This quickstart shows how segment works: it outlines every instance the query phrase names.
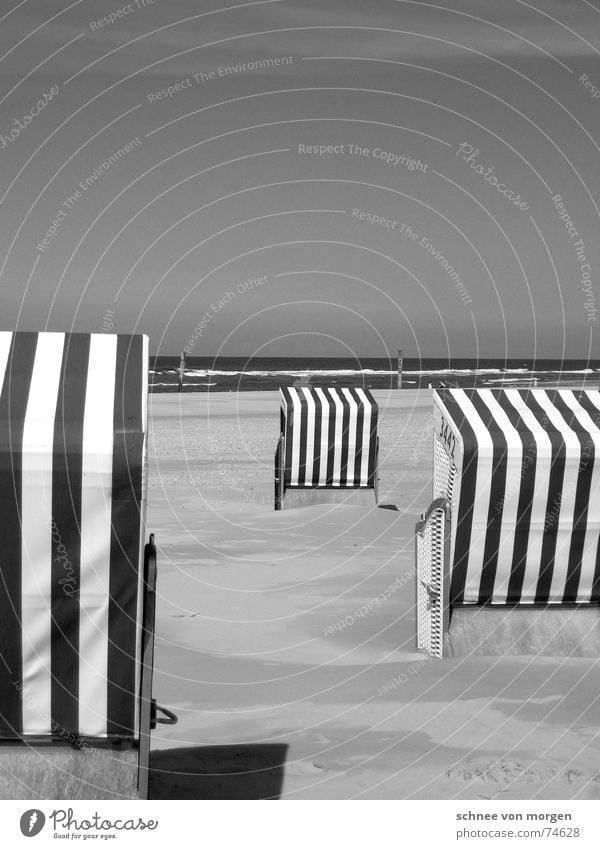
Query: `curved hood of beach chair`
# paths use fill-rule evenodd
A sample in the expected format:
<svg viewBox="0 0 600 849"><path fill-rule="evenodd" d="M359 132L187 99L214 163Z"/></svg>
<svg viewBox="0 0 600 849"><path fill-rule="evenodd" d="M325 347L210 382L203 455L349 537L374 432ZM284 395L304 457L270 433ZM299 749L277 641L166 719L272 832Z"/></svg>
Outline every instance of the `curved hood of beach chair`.
<svg viewBox="0 0 600 849"><path fill-rule="evenodd" d="M283 474L285 488L302 487L347 488L373 488L375 484L377 456L377 404L370 392L361 388L284 387L280 389L281 401L281 432L284 442Z"/></svg>
<svg viewBox="0 0 600 849"><path fill-rule="evenodd" d="M2 547L0 607L0 737L25 738L29 735L58 738L81 737L135 739L139 733L139 696L143 584L142 554L146 490L146 456L148 341L146 336L17 332L0 334L0 536Z"/></svg>
<svg viewBox="0 0 600 849"><path fill-rule="evenodd" d="M598 603L600 599L600 392L593 390L469 390L453 389L434 392L434 498L445 497L450 501L451 529L450 562L450 604L539 604Z"/></svg>

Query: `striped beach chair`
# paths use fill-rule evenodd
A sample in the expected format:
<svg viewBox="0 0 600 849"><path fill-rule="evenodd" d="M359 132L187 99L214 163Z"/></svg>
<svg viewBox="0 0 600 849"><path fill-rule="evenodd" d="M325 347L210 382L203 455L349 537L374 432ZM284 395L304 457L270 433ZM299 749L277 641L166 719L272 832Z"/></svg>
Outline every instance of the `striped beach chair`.
<svg viewBox="0 0 600 849"><path fill-rule="evenodd" d="M545 611L568 610L571 623L576 622L572 610L585 611L588 638L597 640L600 591L600 392L593 390L450 390L434 392L434 466L433 503L416 527L417 593L417 647L439 658L451 653L453 631L459 611L504 610L504 617L494 619L497 640L502 635L518 642L528 614L519 613L521 625L507 615L508 610L542 610L538 622L557 624ZM470 645L474 645L474 618L461 617L462 630L472 629Z"/></svg>
<svg viewBox="0 0 600 849"><path fill-rule="evenodd" d="M275 511L287 506L331 501L339 501L368 504L377 503L377 474L378 452L377 421L378 407L370 392L361 388L323 388L306 386L280 388L281 430L275 457Z"/></svg>
<svg viewBox="0 0 600 849"><path fill-rule="evenodd" d="M155 717L151 698L156 560L153 539L144 547L146 488L148 337L123 335L0 332L0 546L0 622L0 796L7 798L7 772L17 798L110 798L147 796L149 736Z"/></svg>

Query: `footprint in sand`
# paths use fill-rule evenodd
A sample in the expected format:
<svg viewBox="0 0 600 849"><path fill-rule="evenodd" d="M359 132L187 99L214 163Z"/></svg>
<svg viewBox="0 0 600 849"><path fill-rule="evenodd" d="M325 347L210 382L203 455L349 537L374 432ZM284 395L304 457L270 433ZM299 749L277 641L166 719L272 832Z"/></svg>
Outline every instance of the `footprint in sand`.
<svg viewBox="0 0 600 849"><path fill-rule="evenodd" d="M467 781L482 780L507 785L518 781L528 784L546 783L555 779L566 780L570 783L577 783L600 782L600 772L590 776L577 769L570 769L562 772L548 765L525 766L517 762L500 760L490 762L486 764L466 763L448 770L446 774L451 778L457 777Z"/></svg>

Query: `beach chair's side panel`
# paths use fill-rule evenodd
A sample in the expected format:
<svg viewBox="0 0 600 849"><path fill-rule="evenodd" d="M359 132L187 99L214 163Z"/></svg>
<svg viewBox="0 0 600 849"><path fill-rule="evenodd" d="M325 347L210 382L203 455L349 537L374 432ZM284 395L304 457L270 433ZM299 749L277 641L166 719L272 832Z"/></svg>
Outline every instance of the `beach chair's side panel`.
<svg viewBox="0 0 600 849"><path fill-rule="evenodd" d="M440 659L444 656L445 635L448 627L449 511L448 502L444 499L436 499L415 529L416 547L416 596L417 618L417 649Z"/></svg>
<svg viewBox="0 0 600 849"><path fill-rule="evenodd" d="M589 602L600 605L600 564L597 557L594 563L594 554L600 550L600 392L594 389L573 393L576 397L572 406L578 411L579 420L589 429L582 450L581 463L590 480L587 496L587 503L575 517L581 528L582 556L580 579L576 596L577 602Z"/></svg>
<svg viewBox="0 0 600 849"><path fill-rule="evenodd" d="M451 504L454 503L454 498L455 488L457 481L457 467L448 453L438 434L434 431L434 465L433 496L434 500L441 497L447 498Z"/></svg>
<svg viewBox="0 0 600 849"><path fill-rule="evenodd" d="M137 614L136 618L137 626L135 654L136 664L135 693L140 695L143 669L144 622L146 599L146 521L148 482L148 431L149 355L149 338L144 334L141 338L142 369L140 393L141 409L140 423L143 433L141 480L140 525L138 560L139 567L138 572L137 605ZM143 730L141 719L139 698L136 698L136 707L135 726L139 736Z"/></svg>
<svg viewBox="0 0 600 849"><path fill-rule="evenodd" d="M136 685L139 677L141 623L138 617L141 561L140 557L143 535L143 508L144 458L146 424L143 420L145 406L143 374L148 365L144 361L143 337L119 336L117 340L112 488L110 574L108 612L107 703L107 733L112 736L136 738L139 732L137 710L138 706Z"/></svg>
<svg viewBox="0 0 600 849"><path fill-rule="evenodd" d="M294 477L297 477L298 471L294 472L294 468L298 466L294 455L298 453L295 444L299 438L300 429L295 427L297 417L294 407L294 398L292 394L292 389L284 387L280 389L281 403L281 434L283 437L281 461L283 472L283 490L287 489L293 482Z"/></svg>
<svg viewBox="0 0 600 849"><path fill-rule="evenodd" d="M289 483L289 475L287 464L292 459L288 457L290 450L289 441L286 437L288 432L288 417L291 413L291 401L288 388L280 388L280 434L275 454L274 469L274 510L282 510L286 486L286 475Z"/></svg>
<svg viewBox="0 0 600 849"><path fill-rule="evenodd" d="M369 462L367 484L370 488L375 488L378 474L379 448L379 439L377 435L378 421L378 406L376 401L368 390L361 390L361 394L365 397L366 401L365 406L370 407L369 434Z"/></svg>

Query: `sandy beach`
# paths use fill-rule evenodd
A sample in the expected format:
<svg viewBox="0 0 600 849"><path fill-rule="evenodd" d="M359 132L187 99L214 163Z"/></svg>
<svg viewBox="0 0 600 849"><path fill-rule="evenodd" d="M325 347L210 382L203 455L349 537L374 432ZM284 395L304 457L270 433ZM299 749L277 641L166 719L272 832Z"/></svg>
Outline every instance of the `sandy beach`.
<svg viewBox="0 0 600 849"><path fill-rule="evenodd" d="M279 400L276 392L152 395L150 401L148 532L155 532L159 553L154 696L180 716L178 726L159 725L152 735L151 798L418 799L600 799L599 660L576 657L475 657L432 660L415 650L414 524L431 501L432 402L430 390L374 391L380 414L380 506L320 505L273 512L273 460L279 429Z"/></svg>

